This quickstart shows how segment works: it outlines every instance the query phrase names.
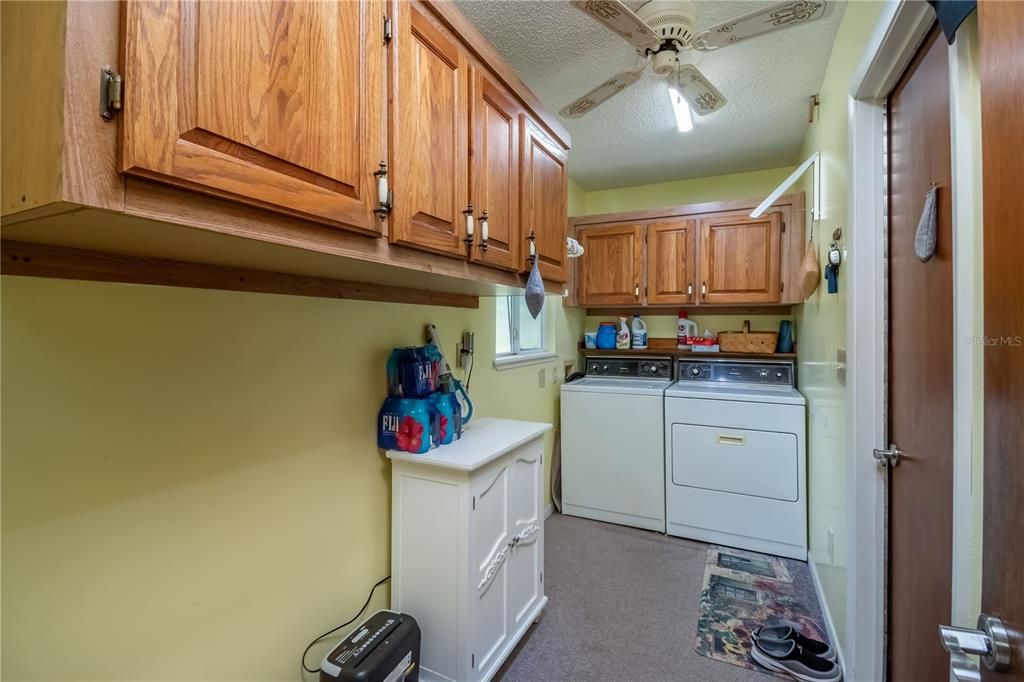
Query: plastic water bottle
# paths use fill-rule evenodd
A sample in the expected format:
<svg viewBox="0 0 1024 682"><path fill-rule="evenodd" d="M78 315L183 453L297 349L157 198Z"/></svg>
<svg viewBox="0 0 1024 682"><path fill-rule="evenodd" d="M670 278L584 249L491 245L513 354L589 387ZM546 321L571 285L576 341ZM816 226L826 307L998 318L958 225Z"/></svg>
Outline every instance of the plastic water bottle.
<svg viewBox="0 0 1024 682"><path fill-rule="evenodd" d="M648 348L648 333L646 323L643 322L638 314L634 314L632 325L632 348L640 350Z"/></svg>

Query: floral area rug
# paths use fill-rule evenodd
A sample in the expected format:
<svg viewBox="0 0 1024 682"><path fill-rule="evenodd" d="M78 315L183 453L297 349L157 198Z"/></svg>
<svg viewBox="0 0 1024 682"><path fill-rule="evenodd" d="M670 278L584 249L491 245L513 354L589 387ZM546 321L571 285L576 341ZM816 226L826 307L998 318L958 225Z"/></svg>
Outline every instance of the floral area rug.
<svg viewBox="0 0 1024 682"><path fill-rule="evenodd" d="M823 641L829 640L810 570L805 562L724 547L711 546L707 555L701 598L701 609L695 650L701 655L742 667L768 672L756 664L751 657L751 632L762 626L790 625L798 629L806 636Z"/></svg>

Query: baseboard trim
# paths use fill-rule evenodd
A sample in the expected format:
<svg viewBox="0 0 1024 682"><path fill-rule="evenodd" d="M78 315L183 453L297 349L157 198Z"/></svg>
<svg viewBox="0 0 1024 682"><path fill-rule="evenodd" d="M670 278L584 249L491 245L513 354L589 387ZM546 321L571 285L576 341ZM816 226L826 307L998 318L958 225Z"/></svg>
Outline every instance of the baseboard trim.
<svg viewBox="0 0 1024 682"><path fill-rule="evenodd" d="M846 669L845 660L840 642L837 637L833 621L828 604L825 598L815 561L809 557L807 561L825 622L827 633L832 644L836 651L841 669L843 673L843 679L846 679Z"/></svg>
<svg viewBox="0 0 1024 682"><path fill-rule="evenodd" d="M544 516L545 520L549 518L554 512L554 508L553 504L548 504L544 510Z"/></svg>

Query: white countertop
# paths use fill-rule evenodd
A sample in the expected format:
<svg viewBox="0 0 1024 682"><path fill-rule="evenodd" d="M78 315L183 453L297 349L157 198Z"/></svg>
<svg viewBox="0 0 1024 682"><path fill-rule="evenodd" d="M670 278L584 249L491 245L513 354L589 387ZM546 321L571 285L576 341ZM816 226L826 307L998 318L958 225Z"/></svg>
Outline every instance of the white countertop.
<svg viewBox="0 0 1024 682"><path fill-rule="evenodd" d="M540 436L552 428L551 424L546 423L494 418L473 419L465 428L461 438L453 443L440 446L423 454L391 450L386 451L387 458L397 461L402 461L467 471L473 471L494 460L515 448Z"/></svg>

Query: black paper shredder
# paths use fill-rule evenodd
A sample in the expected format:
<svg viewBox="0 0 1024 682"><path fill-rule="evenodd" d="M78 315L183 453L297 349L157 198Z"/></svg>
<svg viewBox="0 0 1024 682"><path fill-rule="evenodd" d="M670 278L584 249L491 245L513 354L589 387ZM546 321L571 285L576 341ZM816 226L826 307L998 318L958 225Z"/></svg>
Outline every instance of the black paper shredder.
<svg viewBox="0 0 1024 682"><path fill-rule="evenodd" d="M320 682L418 682L421 637L420 628L411 615L382 610L372 615L351 633L324 657L321 663Z"/></svg>

